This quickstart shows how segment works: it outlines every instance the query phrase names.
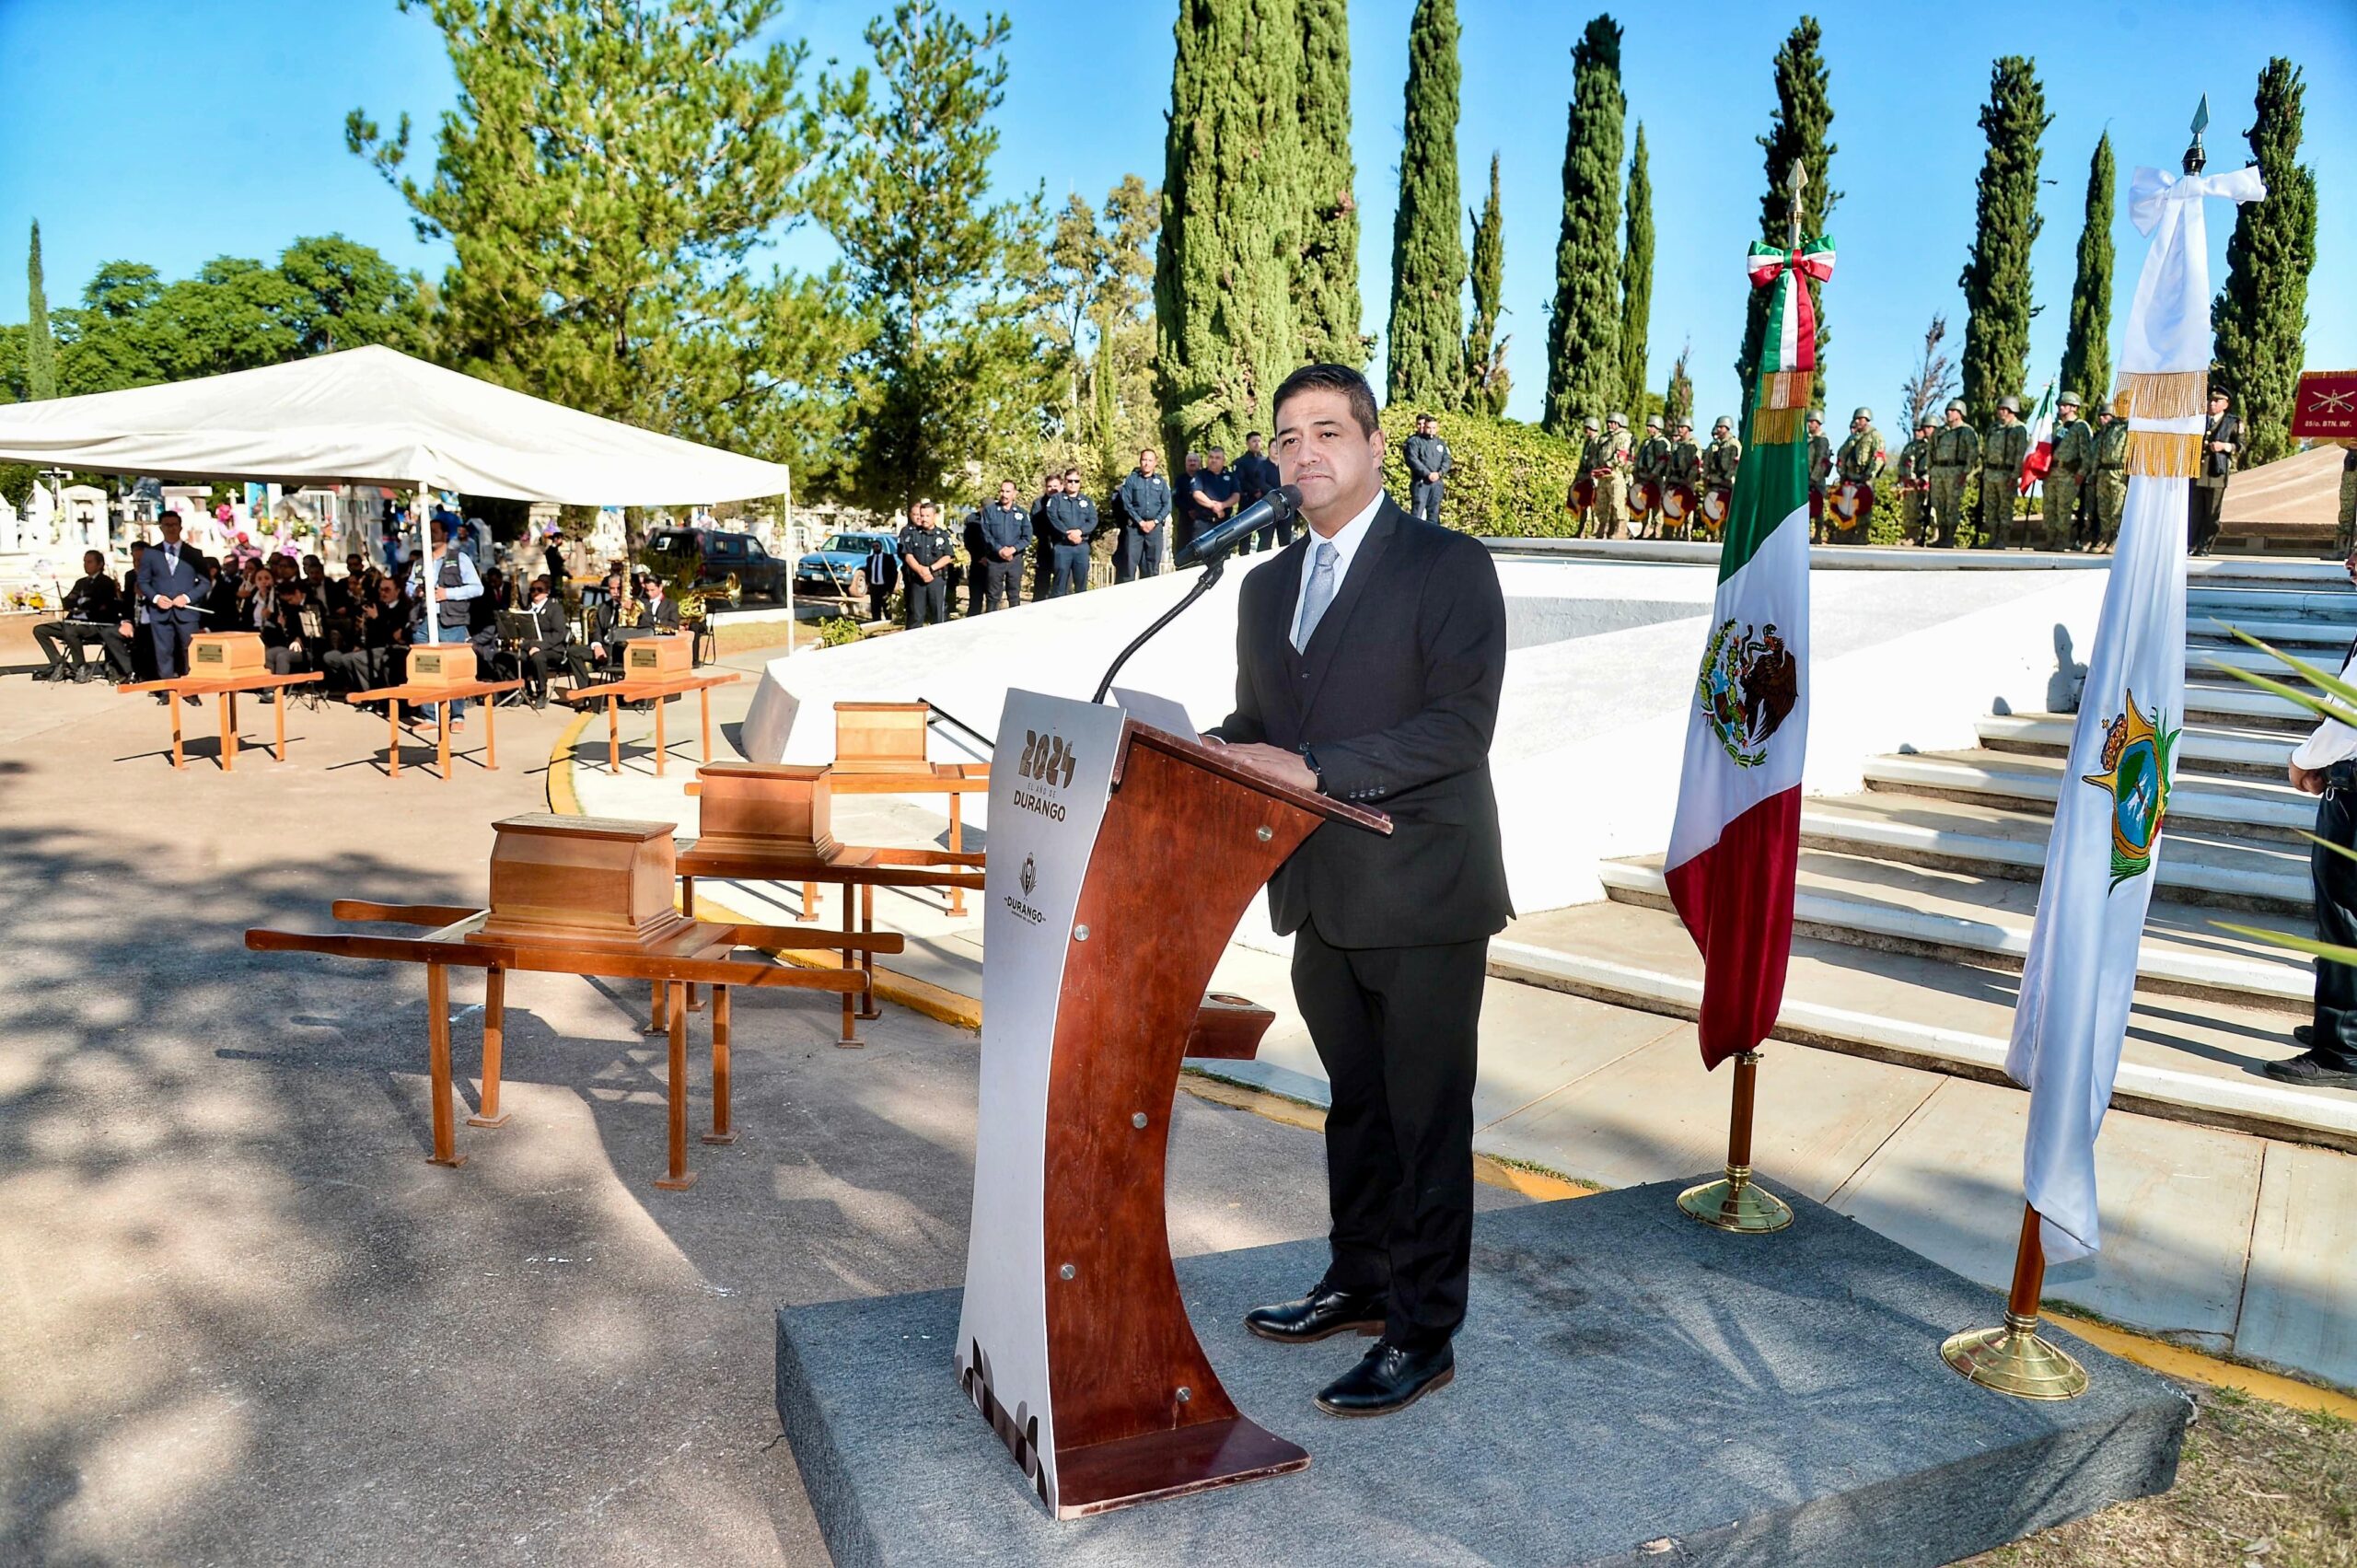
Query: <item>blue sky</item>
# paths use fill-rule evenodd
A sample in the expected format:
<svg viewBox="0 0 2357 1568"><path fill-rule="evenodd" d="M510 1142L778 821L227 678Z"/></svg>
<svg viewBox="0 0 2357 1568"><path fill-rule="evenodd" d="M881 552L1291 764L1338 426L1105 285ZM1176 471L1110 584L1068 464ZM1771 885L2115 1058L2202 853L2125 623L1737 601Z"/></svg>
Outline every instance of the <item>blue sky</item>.
<svg viewBox="0 0 2357 1568"><path fill-rule="evenodd" d="M1969 240L1990 59L2003 50L2034 55L2054 119L2046 137L2031 390L2054 371L2061 351L2088 157L2107 126L2124 180L2139 162L2174 168L2196 99L2211 94L2212 168L2238 164L2256 74L2270 53L2287 53L2307 71L2305 159L2319 174L2321 221L2305 358L2311 367L2357 366L2357 290L2330 286L2357 265L2357 14L2348 0L2278 0L2223 6L2096 3L2057 7L1819 4L1835 109L1838 271L1829 292L1830 394L1839 419L1862 401L1887 417L1929 316L1945 310L1960 344L1963 303L1956 282ZM50 300L69 304L99 261L126 257L181 276L217 253L271 256L296 235L340 231L435 274L445 253L415 241L399 198L342 145L342 119L355 105L389 123L405 108L426 130L453 90L431 23L387 0L1 0L0 278L15 277L29 220L41 220ZM1732 361L1745 306L1741 258L1756 220L1773 51L1801 8L1695 5L1620 9L1631 116L1646 122L1658 230L1649 378L1660 386L1681 343L1691 341L1702 413L1733 411ZM1005 187L1100 196L1127 171L1159 180L1174 5L1011 0L1010 84L997 176ZM1479 202L1491 152L1502 153L1514 414L1535 417L1544 380L1545 309L1551 294L1572 46L1590 7L1459 0L1464 79L1459 149L1465 202ZM1353 127L1367 330L1385 322L1410 0L1353 0ZM814 59L862 57L861 26L884 2L789 0L778 30L810 41ZM2123 320L2143 250L2121 204L2115 303ZM807 230L783 238L778 252L794 263L822 263L829 246ZM2212 281L2223 280L2228 215L2212 215ZM23 295L0 283L0 319L23 319Z"/></svg>

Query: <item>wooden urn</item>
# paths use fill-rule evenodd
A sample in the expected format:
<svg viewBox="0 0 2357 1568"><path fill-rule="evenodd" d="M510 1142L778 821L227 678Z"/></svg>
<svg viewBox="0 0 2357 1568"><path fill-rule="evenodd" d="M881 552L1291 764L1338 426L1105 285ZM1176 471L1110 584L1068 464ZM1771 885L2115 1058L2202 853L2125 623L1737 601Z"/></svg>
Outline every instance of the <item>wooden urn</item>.
<svg viewBox="0 0 2357 1568"><path fill-rule="evenodd" d="M644 951L693 924L675 909L675 824L536 813L498 820L490 870L490 912L480 932L485 940L540 947L569 947L602 951Z"/></svg>
<svg viewBox="0 0 2357 1568"><path fill-rule="evenodd" d="M420 645L411 651L408 666L408 683L420 686L453 686L475 681L477 673L476 654L470 644Z"/></svg>
<svg viewBox="0 0 2357 1568"><path fill-rule="evenodd" d="M836 770L846 772L927 772L929 705L923 702L907 703L841 702L836 703Z"/></svg>
<svg viewBox="0 0 2357 1568"><path fill-rule="evenodd" d="M841 847L830 831L830 771L827 767L782 764L717 763L699 768L700 832L696 846L700 852L757 854L823 862L834 859Z"/></svg>
<svg viewBox="0 0 2357 1568"><path fill-rule="evenodd" d="M667 678L689 673L691 668L692 638L681 633L630 640L623 644L626 678L636 679Z"/></svg>
<svg viewBox="0 0 2357 1568"><path fill-rule="evenodd" d="M200 633L190 639L190 673L196 676L220 678L243 676L262 673L266 664L263 645L259 633L247 632Z"/></svg>

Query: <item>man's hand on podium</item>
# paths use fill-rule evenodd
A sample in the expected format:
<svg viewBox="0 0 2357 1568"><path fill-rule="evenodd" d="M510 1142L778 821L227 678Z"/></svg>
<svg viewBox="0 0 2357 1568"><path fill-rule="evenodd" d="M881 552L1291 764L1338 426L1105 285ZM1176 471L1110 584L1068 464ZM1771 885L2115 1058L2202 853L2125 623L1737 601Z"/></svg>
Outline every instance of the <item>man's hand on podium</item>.
<svg viewBox="0 0 2357 1568"><path fill-rule="evenodd" d="M1319 780L1299 753L1261 743L1224 746L1224 755L1248 770L1279 784L1313 794L1319 791Z"/></svg>

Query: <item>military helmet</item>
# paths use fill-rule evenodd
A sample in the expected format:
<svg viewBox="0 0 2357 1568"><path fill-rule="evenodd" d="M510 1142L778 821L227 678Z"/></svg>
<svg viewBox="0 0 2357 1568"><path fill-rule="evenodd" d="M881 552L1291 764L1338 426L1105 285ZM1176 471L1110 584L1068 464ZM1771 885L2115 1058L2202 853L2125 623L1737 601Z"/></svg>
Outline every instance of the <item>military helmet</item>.
<svg viewBox="0 0 2357 1568"><path fill-rule="evenodd" d="M1852 421L1862 419L1871 423L1875 416L1870 407L1861 406L1853 410Z"/></svg>
<svg viewBox="0 0 2357 1568"><path fill-rule="evenodd" d="M1659 413L1652 413L1647 416L1645 423L1648 429L1657 429L1665 427L1664 416Z"/></svg>
<svg viewBox="0 0 2357 1568"><path fill-rule="evenodd" d="M1916 429L1921 430L1935 428L1938 422L1927 408L1916 420Z"/></svg>
<svg viewBox="0 0 2357 1568"><path fill-rule="evenodd" d="M1734 422L1731 416L1717 416L1713 423L1713 428L1714 432L1721 430L1732 430L1734 426Z"/></svg>
<svg viewBox="0 0 2357 1568"><path fill-rule="evenodd" d="M2082 400L2075 392L2066 391L2058 398L2058 408L2078 408L2083 406Z"/></svg>
<svg viewBox="0 0 2357 1568"><path fill-rule="evenodd" d="M1589 432L1598 432L1602 428L1600 421L1594 415L1584 417L1583 427Z"/></svg>
<svg viewBox="0 0 2357 1568"><path fill-rule="evenodd" d="M1950 400L1945 405L1944 412L1949 412L1960 413L1968 413L1968 410L1965 402L1959 398Z"/></svg>
<svg viewBox="0 0 2357 1568"><path fill-rule="evenodd" d="M2020 412L2020 403L2017 396L2006 395L1998 399L1997 409L2002 412Z"/></svg>
<svg viewBox="0 0 2357 1568"><path fill-rule="evenodd" d="M1822 410L1811 408L1807 412L1806 417L1807 422L1822 424L1824 419L1824 414Z"/></svg>
<svg viewBox="0 0 2357 1568"><path fill-rule="evenodd" d="M1625 429L1628 424L1626 412L1615 412L1608 415L1607 422L1608 425L1620 427Z"/></svg>

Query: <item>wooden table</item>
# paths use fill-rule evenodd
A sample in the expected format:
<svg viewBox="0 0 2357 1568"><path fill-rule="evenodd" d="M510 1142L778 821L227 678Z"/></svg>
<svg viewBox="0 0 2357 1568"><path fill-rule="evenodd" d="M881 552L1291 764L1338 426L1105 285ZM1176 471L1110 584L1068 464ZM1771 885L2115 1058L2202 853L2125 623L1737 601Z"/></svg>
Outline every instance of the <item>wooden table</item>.
<svg viewBox="0 0 2357 1568"><path fill-rule="evenodd" d="M455 966L486 970L481 1112L468 1119L470 1126L496 1128L508 1119L499 1109L505 973L508 970L649 980L660 1003L657 1018L668 1033L667 1171L654 1185L668 1191L685 1191L697 1179L686 1167L687 1006L681 991L692 981L712 985L713 1121L704 1142L726 1144L735 1138L730 1114L730 989L740 985L842 993L846 1002L865 983L859 970L815 970L732 958L738 947L840 947L852 941L864 952L900 952L903 939L896 934L811 941L812 935L780 927L696 922L644 950L527 945L487 937L481 929L489 911L461 906L391 905L338 900L330 912L338 920L431 927L424 937L250 928L244 937L250 950L317 952L341 957L420 963L426 968L433 1163L455 1168L465 1162L454 1148L455 1101L450 1043L448 970Z"/></svg>
<svg viewBox="0 0 2357 1568"><path fill-rule="evenodd" d="M180 699L184 696L215 695L219 700L222 744L219 761L223 771L232 771L238 744L237 694L245 691L276 691L280 700L274 706L274 760L285 761L284 702L287 688L324 680L323 672L283 674L258 671L238 676L189 676L122 685L117 691L127 693L167 692L171 717L171 761L176 770L185 768Z"/></svg>
<svg viewBox="0 0 2357 1568"><path fill-rule="evenodd" d="M990 783L988 763L930 763L885 767L837 761L830 770L830 787L834 796L946 794L948 798L949 830L947 850L953 857L962 854L962 797L965 793L987 792ZM962 918L967 912L963 895L967 884L951 882L948 915ZM806 908L804 919L816 919L816 908Z"/></svg>
<svg viewBox="0 0 2357 1568"><path fill-rule="evenodd" d="M864 1044L856 1036L854 1020L880 1017L873 992L874 954L880 950L874 935L874 891L877 887L949 887L956 890L982 889L982 854L840 845L837 854L823 858L741 845L711 848L702 839L677 852L682 912L694 919L697 877L802 884L805 901L804 921L815 919L815 883L830 882L844 889L842 939L825 944L841 950L844 972L859 975L856 1011L853 993L844 993L840 1047L850 1048ZM856 917L851 890L860 889ZM813 934L799 945L818 946Z"/></svg>
<svg viewBox="0 0 2357 1568"><path fill-rule="evenodd" d="M565 701L575 703L603 697L608 706L610 738L610 773L620 772L619 706L624 701L654 700L655 705L655 774L664 776L667 755L664 710L667 698L695 691L700 695L702 761L712 761L710 689L739 680L739 671L720 672L621 679L599 685L578 688L565 694Z"/></svg>
<svg viewBox="0 0 2357 1568"><path fill-rule="evenodd" d="M447 783L451 775L449 740L450 702L470 699L480 700L485 736L484 768L495 772L495 698L499 694L521 688L521 679L495 681L477 680L441 684L410 682L390 687L355 692L348 699L354 704L382 701L388 704L389 735L388 775L396 777L401 770L401 703L435 706L436 747L439 776Z"/></svg>

